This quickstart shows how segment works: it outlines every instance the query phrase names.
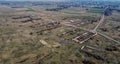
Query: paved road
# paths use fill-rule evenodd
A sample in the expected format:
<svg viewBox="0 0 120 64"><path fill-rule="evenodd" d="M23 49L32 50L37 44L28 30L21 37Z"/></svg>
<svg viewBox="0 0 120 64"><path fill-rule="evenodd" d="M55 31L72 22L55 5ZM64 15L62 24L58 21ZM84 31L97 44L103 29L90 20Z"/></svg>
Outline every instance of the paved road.
<svg viewBox="0 0 120 64"><path fill-rule="evenodd" d="M94 35L98 34L106 38L119 44L120 44L120 42L112 38L110 38L110 37L99 32L97 32L97 30L101 23L102 25L103 21L104 23L105 15L103 14L99 22L96 27L92 30L90 30L85 28L74 26L76 25L65 24L66 26L70 26L76 28L78 28L85 31L95 33L97 33ZM84 39L86 40L82 42L82 43L90 39L88 38L89 39ZM106 10L108 7L105 8L105 9ZM105 12L105 11L104 10L104 12Z"/></svg>
<svg viewBox="0 0 120 64"><path fill-rule="evenodd" d="M103 21L104 23L105 15L103 14L99 22L96 27L92 30L93 33L97 32L97 30L101 23L102 25ZM108 8L107 6L104 11L104 14L105 12Z"/></svg>
<svg viewBox="0 0 120 64"><path fill-rule="evenodd" d="M78 27L74 25L69 24L65 24L63 25L70 26L76 28L78 28L85 31L94 33L98 32L96 31L100 25L101 24L104 22L105 16L103 15L100 20L96 27L92 30L87 29L82 27Z"/></svg>
<svg viewBox="0 0 120 64"><path fill-rule="evenodd" d="M103 15L100 20L96 27L92 30L94 34L96 31L97 33L96 29L97 30L101 23L102 24L104 22L105 16Z"/></svg>
<svg viewBox="0 0 120 64"><path fill-rule="evenodd" d="M98 34L106 38L119 44L120 44L120 42L110 37L103 34L99 32L97 32Z"/></svg>

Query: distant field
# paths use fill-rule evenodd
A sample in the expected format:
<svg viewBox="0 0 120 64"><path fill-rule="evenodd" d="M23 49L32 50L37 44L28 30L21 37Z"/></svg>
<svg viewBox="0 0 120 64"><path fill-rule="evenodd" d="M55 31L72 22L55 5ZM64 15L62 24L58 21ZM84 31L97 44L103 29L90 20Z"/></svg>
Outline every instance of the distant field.
<svg viewBox="0 0 120 64"><path fill-rule="evenodd" d="M65 11L62 13L73 14L81 14L81 12L71 11Z"/></svg>
<svg viewBox="0 0 120 64"><path fill-rule="evenodd" d="M84 8L76 7L70 7L70 8L62 10L60 11L67 14L78 14L85 13L85 9Z"/></svg>
<svg viewBox="0 0 120 64"><path fill-rule="evenodd" d="M86 12L91 13L97 13L102 14L104 10L102 9L101 9L94 8L90 9Z"/></svg>
<svg viewBox="0 0 120 64"><path fill-rule="evenodd" d="M30 11L35 12L35 10L29 7L28 10L25 11Z"/></svg>
<svg viewBox="0 0 120 64"><path fill-rule="evenodd" d="M85 12L90 13L97 13L102 14L104 10L105 9L101 9L93 8L87 10L78 8L71 8L67 9L60 11L67 14L76 14L87 13Z"/></svg>

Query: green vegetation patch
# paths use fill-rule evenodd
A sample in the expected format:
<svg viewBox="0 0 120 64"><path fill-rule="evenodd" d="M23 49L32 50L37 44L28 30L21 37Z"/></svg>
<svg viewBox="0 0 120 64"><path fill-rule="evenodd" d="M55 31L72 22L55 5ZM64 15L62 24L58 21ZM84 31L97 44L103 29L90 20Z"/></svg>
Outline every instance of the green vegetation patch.
<svg viewBox="0 0 120 64"><path fill-rule="evenodd" d="M29 9L25 11L28 11L35 12L35 10L31 8L27 8Z"/></svg>
<svg viewBox="0 0 120 64"><path fill-rule="evenodd" d="M102 9L101 9L94 8L90 9L86 12L93 13L97 13L102 14L104 10Z"/></svg>
<svg viewBox="0 0 120 64"><path fill-rule="evenodd" d="M65 11L62 13L73 14L82 14L80 12L72 11Z"/></svg>

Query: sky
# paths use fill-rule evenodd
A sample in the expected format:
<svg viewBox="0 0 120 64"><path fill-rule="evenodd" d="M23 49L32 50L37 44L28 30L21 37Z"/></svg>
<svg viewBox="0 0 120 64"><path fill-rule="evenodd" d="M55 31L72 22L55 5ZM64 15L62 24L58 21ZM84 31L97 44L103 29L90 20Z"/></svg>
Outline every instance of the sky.
<svg viewBox="0 0 120 64"><path fill-rule="evenodd" d="M5 0L8 1L71 1L69 0ZM108 1L120 1L120 0L104 0L103 1ZM4 0L0 0L1 1L6 1ZM102 1L102 0L97 0L100 1ZM75 0L70 0L73 1ZM98 1L96 0L94 0L96 1ZM78 1L79 1L80 0L78 0Z"/></svg>
<svg viewBox="0 0 120 64"><path fill-rule="evenodd" d="M6 1L66 1L64 0L4 0ZM0 1L4 1L2 0L0 0Z"/></svg>

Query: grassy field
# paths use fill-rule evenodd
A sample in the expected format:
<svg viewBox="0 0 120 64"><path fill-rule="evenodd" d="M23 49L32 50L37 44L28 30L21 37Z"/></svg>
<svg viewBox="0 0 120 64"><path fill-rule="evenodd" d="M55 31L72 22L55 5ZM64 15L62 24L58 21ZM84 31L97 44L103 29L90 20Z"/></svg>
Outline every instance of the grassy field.
<svg viewBox="0 0 120 64"><path fill-rule="evenodd" d="M83 27L83 28L87 27L87 29L90 28L94 27L97 23L97 22L90 23L90 21L96 19L98 20L100 16L100 14L94 14L84 13L80 14L79 9L73 10L71 8L69 12L68 9L66 13L64 10L64 13L60 12L46 11L42 9L46 9L44 7L42 8L36 7L41 11L29 12L22 11L18 13L17 11L14 13L8 12L12 14L10 15L3 13L7 16L3 16L3 14L0 15L0 64L86 64L83 62L86 62L90 64L103 64L104 62L108 62L108 64L119 64L120 62L120 46L119 46L113 42L101 36L97 35L89 40L83 43L84 44L79 44L79 43L72 40L74 38L87 32L85 31L84 31L78 28L79 29L75 28L66 26L63 24L71 21L69 20L74 20L77 22L82 22L84 19L84 22L86 22L84 26L81 25L77 27ZM34 20L33 22L29 22L23 23L22 22L15 19L10 19L14 16L25 16L28 15L37 18L42 18L38 20ZM114 32L110 31L111 30L113 29L113 26L111 26L112 22L108 22L108 23L102 26L103 27L105 27L109 29L109 31L104 33L107 33L108 36L112 34L117 34L114 36L118 36L119 37L117 33L119 33L119 32L115 30ZM60 26L52 29L44 30L46 31L41 31L41 29L45 29L46 27L50 27L53 21L55 21L60 22ZM101 50L100 51L87 48L84 48L82 51L81 48L82 46L86 46L92 46L97 48ZM111 50L111 46L115 46L115 50L109 51L106 50L106 47L109 47ZM61 46L54 47L49 45L56 45L54 44L58 44ZM106 19L106 21L110 20L111 16ZM119 15L113 15L112 17L115 19L114 17ZM46 42L45 44L42 42L41 41L41 40ZM120 17L116 18L119 19L119 18ZM22 19L24 18L19 18ZM75 20L78 19L77 21ZM47 24L50 23L49 25ZM116 49L117 46L117 51Z"/></svg>
<svg viewBox="0 0 120 64"><path fill-rule="evenodd" d="M66 11L62 13L73 14L82 14L80 12L72 11Z"/></svg>
<svg viewBox="0 0 120 64"><path fill-rule="evenodd" d="M97 13L102 14L104 10L105 9L103 9L91 8L90 10L89 8L87 12L90 13Z"/></svg>

